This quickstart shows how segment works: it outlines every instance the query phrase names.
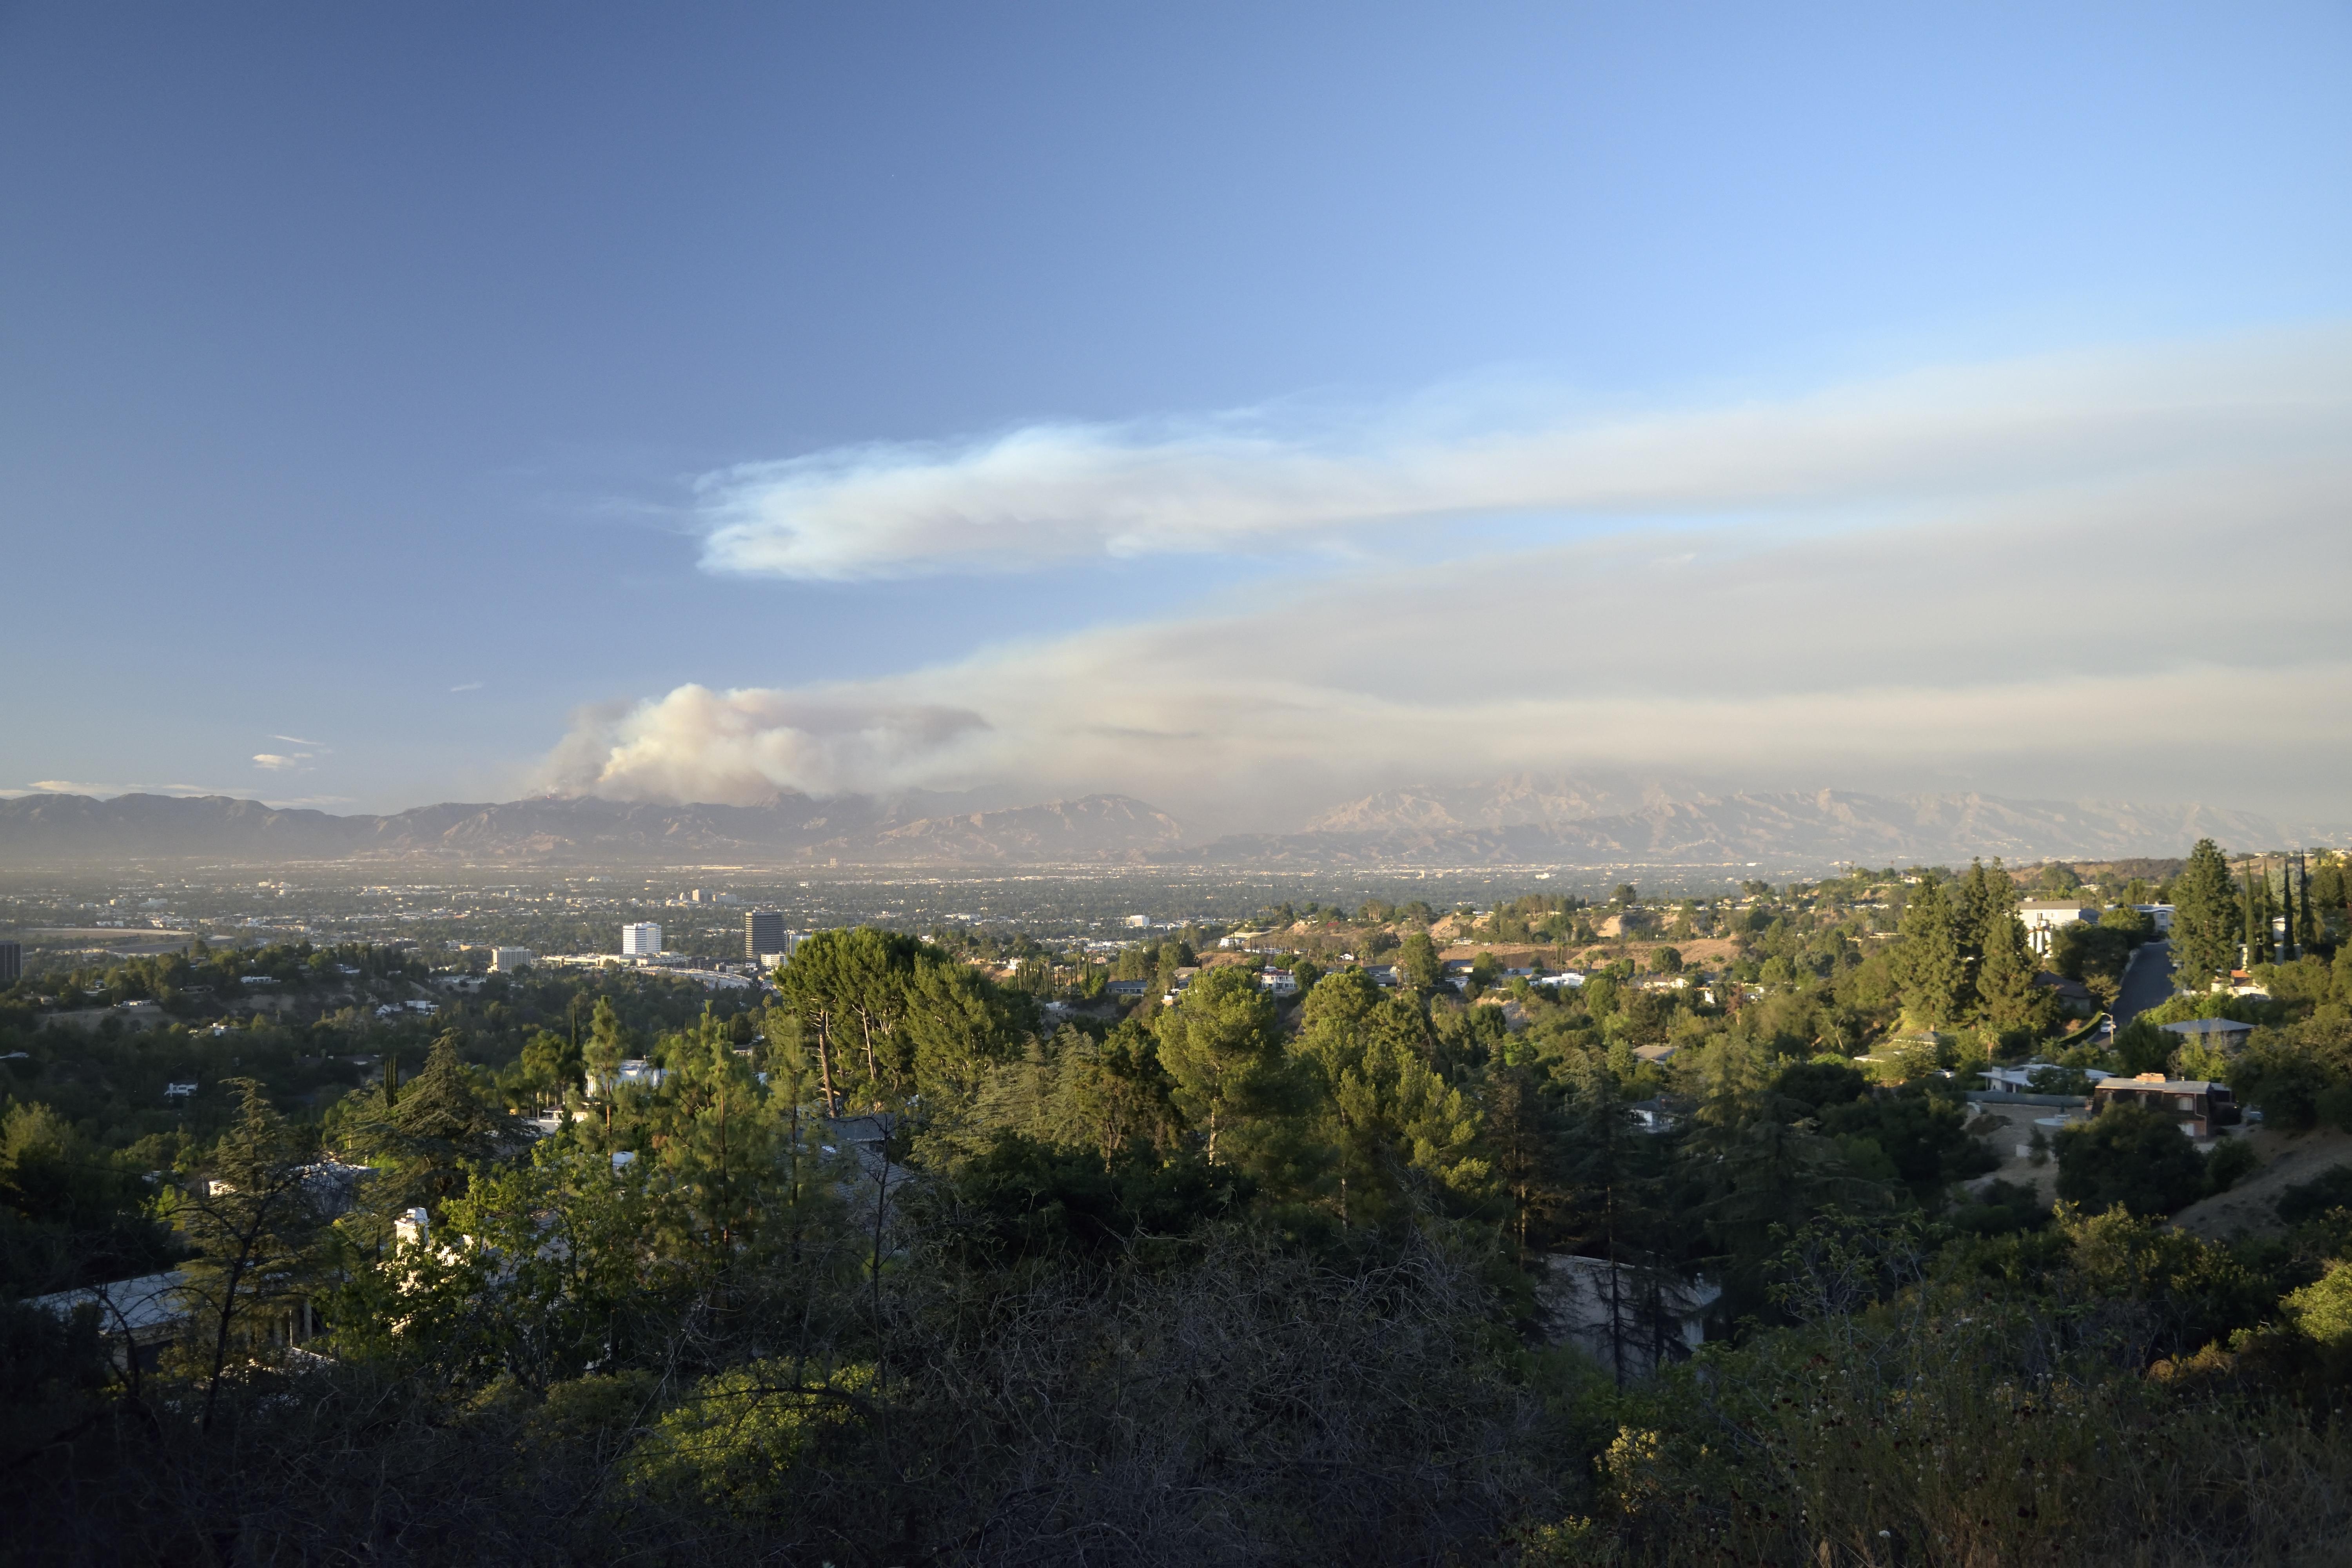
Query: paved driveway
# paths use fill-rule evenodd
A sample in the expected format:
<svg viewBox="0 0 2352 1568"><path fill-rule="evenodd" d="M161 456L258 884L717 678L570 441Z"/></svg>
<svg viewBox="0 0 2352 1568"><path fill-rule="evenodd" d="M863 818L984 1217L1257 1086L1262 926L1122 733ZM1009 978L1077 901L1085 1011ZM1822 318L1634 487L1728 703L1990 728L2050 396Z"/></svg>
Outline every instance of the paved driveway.
<svg viewBox="0 0 2352 1568"><path fill-rule="evenodd" d="M2147 942L2136 950L2120 984L2117 1000L2112 1013L2118 1029L2139 1013L2153 1008L2169 998L2173 990L2173 970L2167 941Z"/></svg>

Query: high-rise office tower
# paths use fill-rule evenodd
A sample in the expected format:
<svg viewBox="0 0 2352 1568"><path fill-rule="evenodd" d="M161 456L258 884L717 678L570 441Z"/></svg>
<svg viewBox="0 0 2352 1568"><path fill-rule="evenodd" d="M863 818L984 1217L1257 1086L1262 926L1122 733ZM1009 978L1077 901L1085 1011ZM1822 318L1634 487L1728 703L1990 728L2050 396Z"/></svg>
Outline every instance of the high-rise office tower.
<svg viewBox="0 0 2352 1568"><path fill-rule="evenodd" d="M744 915L745 957L748 962L757 963L762 954L786 952L786 931L782 912L771 910L753 910Z"/></svg>
<svg viewBox="0 0 2352 1568"><path fill-rule="evenodd" d="M621 952L623 956L651 957L662 952L662 928L656 921L624 924L621 933Z"/></svg>
<svg viewBox="0 0 2352 1568"><path fill-rule="evenodd" d="M22 952L20 943L14 941L0 941L0 985L15 984L22 976Z"/></svg>

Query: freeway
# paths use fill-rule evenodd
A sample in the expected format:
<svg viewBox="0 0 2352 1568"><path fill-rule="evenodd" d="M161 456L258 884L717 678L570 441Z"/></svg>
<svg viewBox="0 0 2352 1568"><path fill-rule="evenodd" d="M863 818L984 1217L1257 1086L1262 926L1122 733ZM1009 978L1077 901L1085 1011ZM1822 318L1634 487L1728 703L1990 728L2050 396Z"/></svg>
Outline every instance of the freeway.
<svg viewBox="0 0 2352 1568"><path fill-rule="evenodd" d="M2172 969L2168 942L2160 940L2145 942L2134 952L2121 982L2116 1002L2112 1011L2116 1027L2119 1029L2138 1014L2160 1005L2173 994Z"/></svg>

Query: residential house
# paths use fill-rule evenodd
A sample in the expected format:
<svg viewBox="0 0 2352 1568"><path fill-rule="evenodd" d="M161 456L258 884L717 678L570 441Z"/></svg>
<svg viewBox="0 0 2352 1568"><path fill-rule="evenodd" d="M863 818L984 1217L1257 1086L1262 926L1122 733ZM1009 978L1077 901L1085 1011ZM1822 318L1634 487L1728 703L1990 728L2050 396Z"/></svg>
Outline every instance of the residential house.
<svg viewBox="0 0 2352 1568"><path fill-rule="evenodd" d="M2171 1115L2189 1137L2201 1141L2214 1136L2219 1128L2238 1124L2242 1117L2228 1087L2204 1080L2170 1080L2163 1073L2147 1073L2134 1078L2110 1077L2095 1085L2091 1104L2094 1115L2119 1103L2134 1103Z"/></svg>
<svg viewBox="0 0 2352 1568"><path fill-rule="evenodd" d="M1534 1289L1555 1342L1571 1344L1622 1378L1646 1375L1664 1361L1686 1359L1705 1341L1705 1315L1722 1296L1721 1288L1704 1279L1573 1255L1548 1255Z"/></svg>
<svg viewBox="0 0 2352 1568"><path fill-rule="evenodd" d="M2074 923L2095 923L2100 917L2100 910L2074 900L2029 900L2022 902L2016 912L2026 930L2029 947L2038 953L2048 953L2054 933L2059 928Z"/></svg>
<svg viewBox="0 0 2352 1568"><path fill-rule="evenodd" d="M667 1069L656 1068L646 1058L627 1058L618 1063L613 1080L613 1089L625 1088L658 1090L667 1076ZM590 1070L585 1076L586 1086L592 1094L602 1094L607 1091L599 1074Z"/></svg>
<svg viewBox="0 0 2352 1568"><path fill-rule="evenodd" d="M1669 1107L1665 1100L1654 1098L1631 1103L1626 1108L1627 1113L1638 1131L1650 1134L1660 1134L1670 1131L1682 1121L1682 1113Z"/></svg>
<svg viewBox="0 0 2352 1568"><path fill-rule="evenodd" d="M2243 1048L2250 1039L2254 1026L2225 1018L2208 1018L2189 1020L2159 1026L2161 1031L2179 1037L2182 1043L2195 1042L2210 1049L2218 1049L2226 1055L2233 1055Z"/></svg>
<svg viewBox="0 0 2352 1568"><path fill-rule="evenodd" d="M1986 1081L1987 1089L1991 1092L2024 1094L2051 1092L2034 1088L2033 1078L2034 1073L2056 1070L2055 1064L2037 1060L2013 1067L1994 1067L1980 1070L1979 1074ZM2095 1085L2113 1075L2100 1069L2082 1068L2085 1078Z"/></svg>
<svg viewBox="0 0 2352 1568"><path fill-rule="evenodd" d="M184 1293L190 1279L184 1270L176 1269L98 1286L31 1298L26 1305L66 1320L85 1310L94 1310L100 1341L116 1365L127 1373L135 1365L142 1371L153 1371L164 1345L175 1338L191 1312Z"/></svg>
<svg viewBox="0 0 2352 1568"><path fill-rule="evenodd" d="M2062 1007L2079 1016L2087 1016L2097 1009L2097 1000L2094 994L2081 982L2048 972L2037 972L2032 978L2032 984L2056 994Z"/></svg>

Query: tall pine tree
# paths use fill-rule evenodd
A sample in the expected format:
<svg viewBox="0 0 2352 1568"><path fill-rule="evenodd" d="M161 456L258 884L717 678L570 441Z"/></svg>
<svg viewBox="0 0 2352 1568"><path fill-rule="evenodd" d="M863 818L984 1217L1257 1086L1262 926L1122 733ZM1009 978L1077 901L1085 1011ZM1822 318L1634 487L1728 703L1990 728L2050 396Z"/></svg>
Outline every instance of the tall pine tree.
<svg viewBox="0 0 2352 1568"><path fill-rule="evenodd" d="M1949 903L1940 887L1927 882L1909 901L1901 922L1902 942L1892 955L1906 1017L1913 1027L1925 1031L1939 1030L1958 1016L1967 987L1966 967Z"/></svg>
<svg viewBox="0 0 2352 1568"><path fill-rule="evenodd" d="M2239 899L2224 856L2215 842L2209 838L2198 841L2173 889L2175 913L2170 948L2183 984L2200 990L2214 974L2232 967L2240 923Z"/></svg>
<svg viewBox="0 0 2352 1568"><path fill-rule="evenodd" d="M2004 911L1990 923L1983 954L1975 981L1980 1016L1988 1026L2003 1032L2023 1028L2032 1023L2034 1010L2033 962L2026 945L2024 929L2015 916Z"/></svg>

